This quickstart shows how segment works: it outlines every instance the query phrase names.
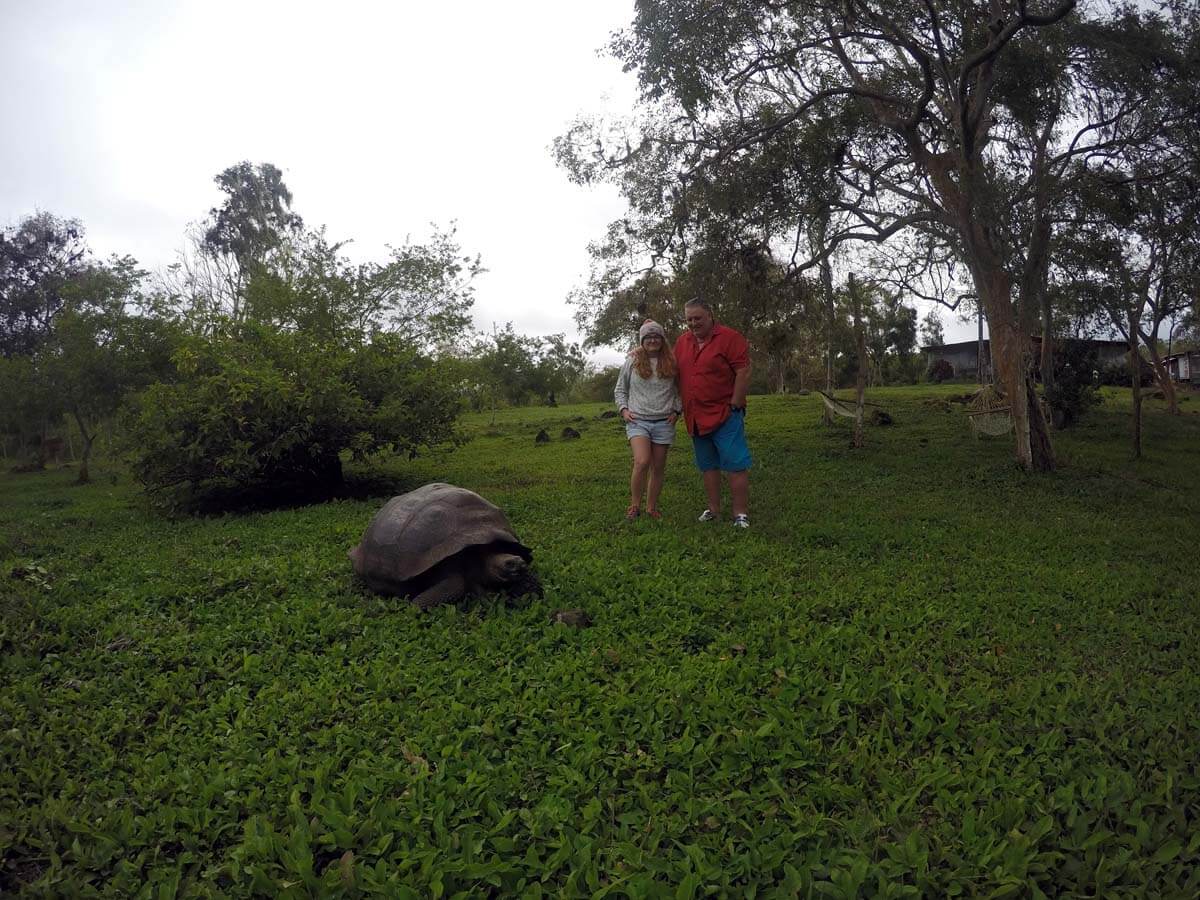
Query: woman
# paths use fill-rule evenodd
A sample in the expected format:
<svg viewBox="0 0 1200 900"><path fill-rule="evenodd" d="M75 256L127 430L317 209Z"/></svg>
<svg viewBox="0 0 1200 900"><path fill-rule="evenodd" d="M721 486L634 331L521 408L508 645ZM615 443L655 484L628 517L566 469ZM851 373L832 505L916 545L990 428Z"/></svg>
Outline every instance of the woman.
<svg viewBox="0 0 1200 900"><path fill-rule="evenodd" d="M632 449L631 502L625 517L631 521L640 514L643 492L646 496L646 514L655 519L661 519L658 502L663 482L667 453L674 439L675 425L682 408L676 377L677 368L662 325L648 319L639 329L639 345L625 361L621 369L614 394L614 399L626 424L626 433Z"/></svg>

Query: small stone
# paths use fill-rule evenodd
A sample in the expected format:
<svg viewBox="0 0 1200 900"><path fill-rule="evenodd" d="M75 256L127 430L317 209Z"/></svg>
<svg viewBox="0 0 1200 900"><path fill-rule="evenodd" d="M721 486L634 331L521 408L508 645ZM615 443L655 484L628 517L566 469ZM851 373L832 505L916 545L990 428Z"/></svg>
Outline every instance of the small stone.
<svg viewBox="0 0 1200 900"><path fill-rule="evenodd" d="M577 439L581 437L580 432L569 426L563 428L561 434L561 438L565 440Z"/></svg>
<svg viewBox="0 0 1200 900"><path fill-rule="evenodd" d="M535 438L535 443L547 443L551 440L549 435L544 428L538 432Z"/></svg>
<svg viewBox="0 0 1200 900"><path fill-rule="evenodd" d="M576 608L577 609L568 609L558 610L552 613L549 620L551 624L560 624L578 628L590 627L593 623L593 619L585 610Z"/></svg>

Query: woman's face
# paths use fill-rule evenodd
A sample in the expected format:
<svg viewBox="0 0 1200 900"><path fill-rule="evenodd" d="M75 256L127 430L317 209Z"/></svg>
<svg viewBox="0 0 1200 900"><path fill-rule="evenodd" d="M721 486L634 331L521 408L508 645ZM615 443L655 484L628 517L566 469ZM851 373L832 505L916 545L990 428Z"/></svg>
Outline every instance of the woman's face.
<svg viewBox="0 0 1200 900"><path fill-rule="evenodd" d="M656 334L649 334L642 341L642 346L647 352L652 353L660 352L663 345L663 338Z"/></svg>

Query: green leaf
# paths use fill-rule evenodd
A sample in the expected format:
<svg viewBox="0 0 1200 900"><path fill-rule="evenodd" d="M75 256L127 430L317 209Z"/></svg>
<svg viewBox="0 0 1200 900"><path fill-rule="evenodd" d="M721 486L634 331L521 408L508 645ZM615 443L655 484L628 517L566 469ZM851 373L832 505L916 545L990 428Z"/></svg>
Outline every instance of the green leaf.
<svg viewBox="0 0 1200 900"><path fill-rule="evenodd" d="M1184 846L1179 839L1173 839L1160 846L1151 859L1156 863L1163 864L1169 862L1179 855Z"/></svg>

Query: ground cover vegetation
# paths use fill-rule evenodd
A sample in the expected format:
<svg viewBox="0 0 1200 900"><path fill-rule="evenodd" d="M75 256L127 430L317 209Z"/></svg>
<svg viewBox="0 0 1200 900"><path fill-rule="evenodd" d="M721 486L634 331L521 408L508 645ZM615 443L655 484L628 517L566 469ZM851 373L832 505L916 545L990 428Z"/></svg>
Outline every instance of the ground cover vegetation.
<svg viewBox="0 0 1200 900"><path fill-rule="evenodd" d="M0 891L47 895L747 895L1191 896L1200 893L1195 578L1188 554L1197 518L1195 395L1171 382L1166 356L1199 337L1200 35L1195 4L1173 2L709 2L643 0L609 49L640 80L641 99L628 121L579 120L553 147L573 181L615 183L629 207L592 248L593 272L572 299L588 346L627 349L647 316L675 334L683 301L701 296L750 340L753 357L754 528L745 536L694 522L698 492L684 446L673 451L665 523L618 524L629 453L617 423L600 419L615 378L565 338L471 324L480 259L462 250L451 226L365 262L298 214L280 168L242 161L215 177L221 202L189 229L175 265L151 275L127 255L96 259L80 222L39 212L0 232L0 454L15 473L0 477L0 740ZM515 611L488 601L425 616L354 586L344 554L384 498L431 480L453 480L502 504L536 553L547 597ZM1011 440L968 439L962 385L893 386L954 378L916 347L943 341L940 315L917 316L917 298L987 322L996 370L983 415ZM1128 342L1126 391L1099 385L1090 337L1107 330ZM553 607L585 607L597 625L581 632L549 622ZM823 406L808 389L855 388Z"/></svg>
<svg viewBox="0 0 1200 900"><path fill-rule="evenodd" d="M842 896L1194 896L1200 888L1199 635L1191 541L1199 512L1197 398L1185 393L1180 417L1148 400L1146 455L1131 461L1125 436L1129 390L1113 389L1057 442L1059 472L1033 476L1013 466L1007 440L972 440L960 412L961 385L873 390L896 424L868 430L864 448L851 451L848 427L823 425L816 396L752 396L748 424L755 460L752 531L695 522L702 496L684 440L670 455L662 521L622 522L628 453L619 424L597 417L604 406L504 409L467 418L465 445L388 465L372 497L245 514L167 519L148 510L132 479L115 469L79 488L66 471L0 476L0 893L35 896ZM500 503L535 556L547 596L522 609L501 609L491 599L426 615L355 586L345 554L386 496L434 479L465 485ZM558 607L585 607L596 623L583 631L547 623ZM583 437L535 446L534 433L569 425Z"/></svg>

